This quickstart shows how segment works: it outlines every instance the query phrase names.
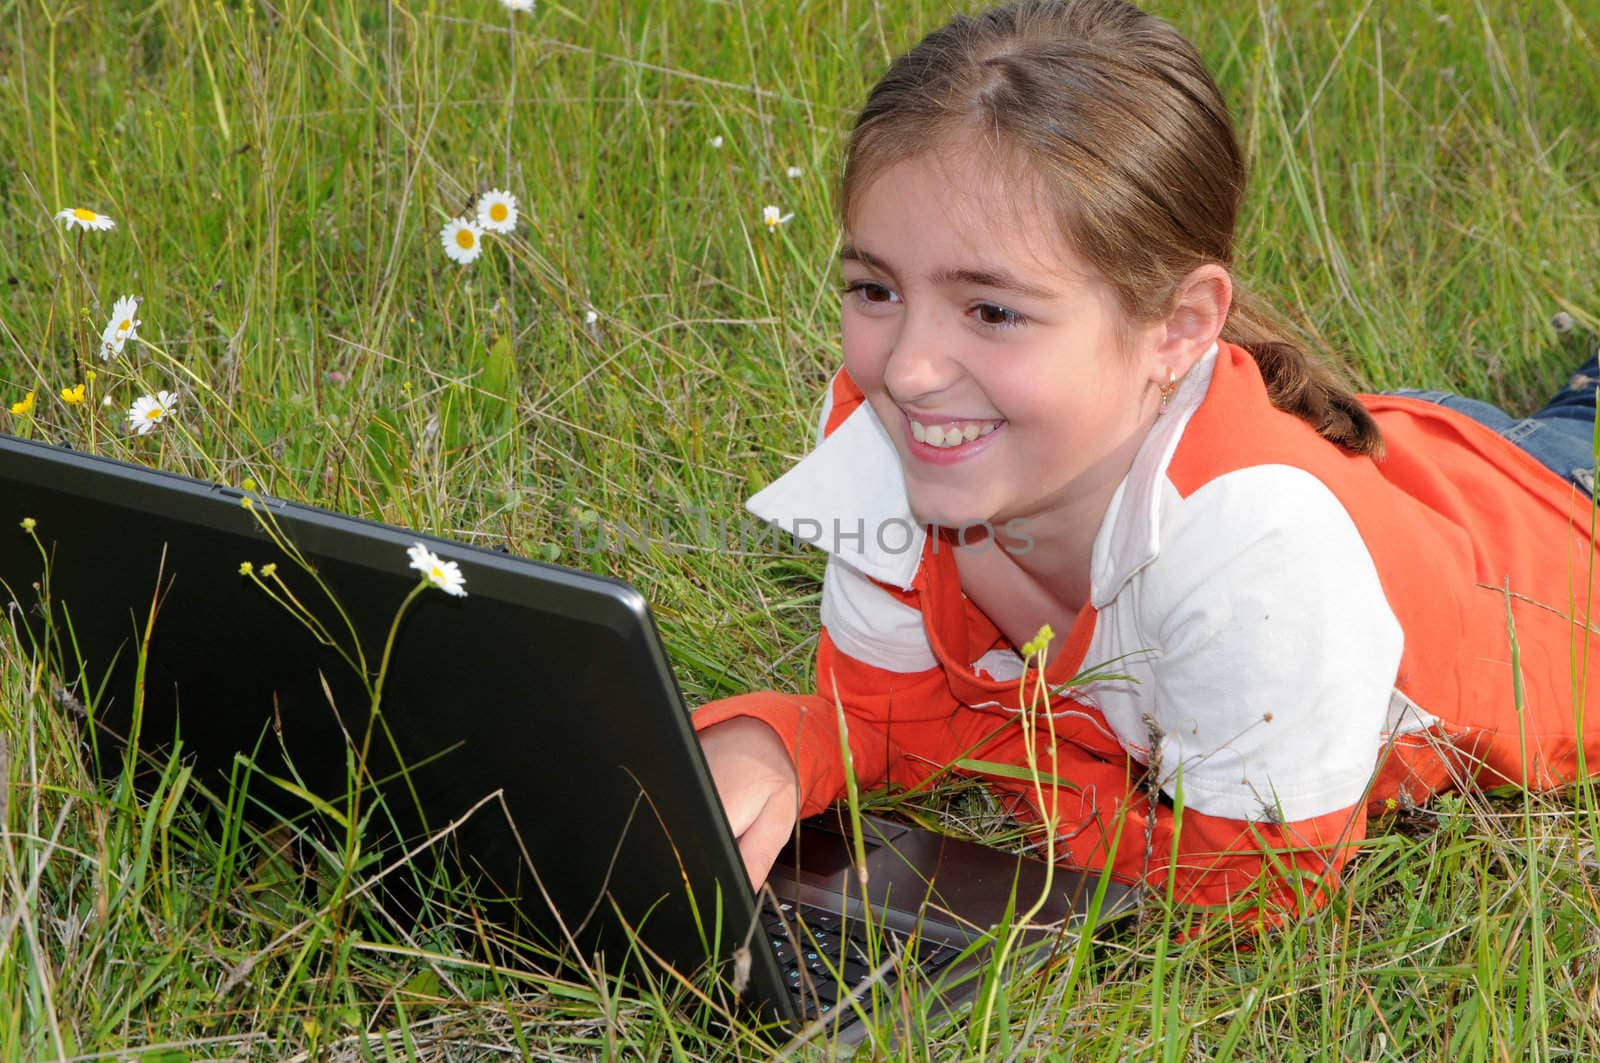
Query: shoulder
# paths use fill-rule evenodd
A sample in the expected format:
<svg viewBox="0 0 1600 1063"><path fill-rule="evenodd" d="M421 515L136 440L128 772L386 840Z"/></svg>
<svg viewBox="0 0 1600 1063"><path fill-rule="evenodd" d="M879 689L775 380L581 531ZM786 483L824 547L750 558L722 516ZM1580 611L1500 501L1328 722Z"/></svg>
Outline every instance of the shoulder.
<svg viewBox="0 0 1600 1063"><path fill-rule="evenodd" d="M1331 486L1313 472L1295 465L1270 463L1230 470L1191 486L1186 496L1170 485L1157 530L1158 544L1151 571L1163 586L1180 587L1224 569L1243 586L1294 588L1356 572L1376 575L1372 554L1346 505Z"/></svg>
<svg viewBox="0 0 1600 1063"><path fill-rule="evenodd" d="M1249 549L1272 545L1290 554L1300 549L1336 566L1347 558L1362 558L1371 565L1347 503L1375 479L1370 460L1341 451L1298 418L1272 408L1258 370L1247 351L1224 343L1190 372L1170 415L1157 420L1111 504L1097 536L1092 563L1093 604L1100 609L1117 597L1128 580L1151 565L1159 572L1199 574ZM1280 579L1287 573L1262 566L1257 572L1261 580ZM1330 538L1331 554L1318 544Z"/></svg>
<svg viewBox="0 0 1600 1063"><path fill-rule="evenodd" d="M1131 602L1139 628L1159 650L1152 676L1156 720L1163 731L1169 772L1182 764L1195 807L1212 814L1252 819L1275 807L1293 820L1347 806L1357 799L1375 763L1404 646L1404 633L1368 549L1350 516L1330 489L1308 471L1285 465L1260 465L1232 471L1210 480L1170 509L1159 554L1141 574Z"/></svg>
<svg viewBox="0 0 1600 1063"><path fill-rule="evenodd" d="M1361 466L1370 469L1372 460L1346 451L1322 437L1307 421L1273 406L1258 367L1248 350L1226 343L1221 347L1204 397L1189 417L1165 473L1175 489L1184 497L1221 475L1258 466L1279 465L1307 469L1331 484L1343 478L1340 470Z"/></svg>

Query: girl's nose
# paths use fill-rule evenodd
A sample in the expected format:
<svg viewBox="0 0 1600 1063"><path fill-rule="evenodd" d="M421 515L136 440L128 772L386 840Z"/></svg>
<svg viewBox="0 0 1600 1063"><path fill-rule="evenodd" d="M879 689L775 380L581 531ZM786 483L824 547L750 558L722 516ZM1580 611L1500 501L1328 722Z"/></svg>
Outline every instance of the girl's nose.
<svg viewBox="0 0 1600 1063"><path fill-rule="evenodd" d="M928 317L908 314L884 368L884 384L891 397L901 404L914 404L925 397L938 394L960 376L961 368L951 350L952 338L944 334L938 323Z"/></svg>

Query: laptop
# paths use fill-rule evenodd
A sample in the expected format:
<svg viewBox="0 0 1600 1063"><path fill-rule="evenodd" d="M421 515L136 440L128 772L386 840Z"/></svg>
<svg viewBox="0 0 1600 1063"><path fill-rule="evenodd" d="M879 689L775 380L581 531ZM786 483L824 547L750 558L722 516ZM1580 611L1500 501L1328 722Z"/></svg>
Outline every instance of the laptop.
<svg viewBox="0 0 1600 1063"><path fill-rule="evenodd" d="M488 911L536 956L579 956L612 970L642 962L712 983L722 1021L765 1024L780 1037L801 1031L849 1042L866 1035L865 1011L888 998L886 979L913 977L932 1013L969 1007L994 961L993 939L1045 889L1045 864L889 820L829 814L801 828L760 895L751 890L649 609L638 591L615 580L34 441L0 435L0 601L18 637L40 639L46 606L76 646L68 686L96 717L84 730L87 755L109 776L123 769L122 738L161 761L176 748L214 792L243 791L248 806L295 823L315 818L310 792L340 809L372 714L360 667L375 675L397 610L419 581L406 552L418 541L462 570L465 598L430 590L414 599L398 624L367 758L377 792L363 798L370 822L386 829L388 859L412 847L466 871ZM1018 968L1070 954L1085 923L1131 908L1136 893L1106 876L1056 869L1050 891L1013 954ZM147 640L141 700L134 697L140 645ZM262 583L305 607L298 619ZM853 858L866 852L865 897Z"/></svg>

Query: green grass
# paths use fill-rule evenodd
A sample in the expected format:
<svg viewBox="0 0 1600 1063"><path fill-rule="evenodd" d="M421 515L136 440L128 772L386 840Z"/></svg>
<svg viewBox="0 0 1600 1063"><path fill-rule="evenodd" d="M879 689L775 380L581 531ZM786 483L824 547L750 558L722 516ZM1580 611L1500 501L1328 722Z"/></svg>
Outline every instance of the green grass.
<svg viewBox="0 0 1600 1063"><path fill-rule="evenodd" d="M695 541L695 509L734 526L742 500L808 448L819 389L837 362L831 192L843 130L875 74L948 11L927 3L596 2L512 18L493 0L447 5L173 2L90 4L0 1L0 427L278 495L623 577L649 596L691 702L764 686L809 690L821 557L781 543L741 555L650 547L589 553L589 514ZM1600 316L1600 1L1155 5L1195 38L1235 108L1254 179L1240 238L1242 278L1373 385L1448 387L1525 410L1562 380ZM706 1032L705 1013L679 983L625 995L612 980L499 969L459 948L460 905L422 927L397 926L359 898L328 911L324 889L341 856L282 830L208 828L238 818L178 763L161 763L154 795L89 777L77 761L74 702L18 635L0 637L0 717L7 800L0 874L0 1057L189 1058L765 1057L765 1041ZM952 1028L899 1027L902 1054L1256 1059L1591 1058L1600 1054L1599 816L1588 789L1549 797L1452 798L1379 824L1332 908L1264 939L1171 943L1160 913L1099 945L1073 982L1057 974L1025 983L987 1046ZM525 224L465 270L445 260L436 232L488 186L518 195ZM143 297L141 341L98 374L89 405L62 402L117 295ZM143 439L121 429L133 397L161 387L181 392L176 418ZM115 217L117 230L63 238L52 213L82 205ZM952 786L935 814L983 818L982 797ZM758 220L767 202L796 216L774 236ZM1563 338L1549 324L1559 310L1579 323ZM4 412L34 389L31 416Z"/></svg>

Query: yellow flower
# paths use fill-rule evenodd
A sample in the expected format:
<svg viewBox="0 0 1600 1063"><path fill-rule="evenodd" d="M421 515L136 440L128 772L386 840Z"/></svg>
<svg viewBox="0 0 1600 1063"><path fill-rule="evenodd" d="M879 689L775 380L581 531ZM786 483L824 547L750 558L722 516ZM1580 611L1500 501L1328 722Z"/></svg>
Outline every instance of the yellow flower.
<svg viewBox="0 0 1600 1063"><path fill-rule="evenodd" d="M11 414L18 416L25 416L32 413L35 403L35 392L30 390L25 397L21 401L11 404L10 409Z"/></svg>
<svg viewBox="0 0 1600 1063"><path fill-rule="evenodd" d="M64 402L70 405L82 404L85 400L85 384L81 383L71 387L66 387L61 390L60 395Z"/></svg>
<svg viewBox="0 0 1600 1063"><path fill-rule="evenodd" d="M276 569L275 563L268 563L262 566L261 572L262 578L269 579L275 575Z"/></svg>
<svg viewBox="0 0 1600 1063"><path fill-rule="evenodd" d="M1024 657L1032 657L1042 653L1049 644L1055 637L1053 630L1049 624L1045 624L1038 631L1035 637L1023 646Z"/></svg>
<svg viewBox="0 0 1600 1063"><path fill-rule="evenodd" d="M253 574L253 563L247 560L242 562L239 568L239 574L245 576L249 576Z"/></svg>
<svg viewBox="0 0 1600 1063"><path fill-rule="evenodd" d="M35 518L27 517L20 522L20 526L23 531L27 533L32 533L36 526Z"/></svg>

